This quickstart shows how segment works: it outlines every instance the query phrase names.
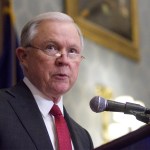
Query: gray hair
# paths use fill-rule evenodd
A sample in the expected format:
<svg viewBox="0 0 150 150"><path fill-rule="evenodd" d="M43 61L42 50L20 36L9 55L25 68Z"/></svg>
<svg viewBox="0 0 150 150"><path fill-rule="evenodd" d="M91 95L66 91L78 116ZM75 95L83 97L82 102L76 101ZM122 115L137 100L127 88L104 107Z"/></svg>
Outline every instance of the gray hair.
<svg viewBox="0 0 150 150"><path fill-rule="evenodd" d="M81 43L82 50L84 46L83 41L83 36L79 27L78 26L71 17L66 14L59 12L46 12L48 13L44 13L37 16L31 20L26 24L22 30L21 35L21 46L26 47L31 44L31 42L35 36L35 35L38 31L37 30L38 25L43 21L46 20L58 21L65 22L69 22L74 24L80 37Z"/></svg>

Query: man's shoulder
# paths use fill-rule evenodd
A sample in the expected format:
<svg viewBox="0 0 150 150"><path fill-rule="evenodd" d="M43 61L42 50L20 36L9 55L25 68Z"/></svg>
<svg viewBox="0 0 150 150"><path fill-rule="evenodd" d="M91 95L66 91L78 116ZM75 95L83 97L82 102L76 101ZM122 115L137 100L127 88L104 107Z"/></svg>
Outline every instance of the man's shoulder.
<svg viewBox="0 0 150 150"><path fill-rule="evenodd" d="M5 92L11 88L2 88L4 89L0 89L0 100L2 96L3 98L6 94L7 96L7 92Z"/></svg>
<svg viewBox="0 0 150 150"><path fill-rule="evenodd" d="M22 82L24 81L20 82L13 86L12 87L0 89L0 101L4 101L3 100L11 98L16 96L17 92L18 94L21 93L21 91L28 91L24 89L27 89L26 85Z"/></svg>

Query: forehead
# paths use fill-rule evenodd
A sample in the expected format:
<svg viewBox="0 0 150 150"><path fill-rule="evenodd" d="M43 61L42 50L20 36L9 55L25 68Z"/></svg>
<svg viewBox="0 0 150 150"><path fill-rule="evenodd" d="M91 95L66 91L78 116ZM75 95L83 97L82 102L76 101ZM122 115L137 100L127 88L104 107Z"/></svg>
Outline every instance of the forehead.
<svg viewBox="0 0 150 150"><path fill-rule="evenodd" d="M75 34L78 34L79 35L78 31L74 23L67 21L59 21L49 20L45 20L41 22L40 22L37 28L38 32L38 33L42 32L46 33L45 32L57 33L62 34L68 31L69 33L69 31Z"/></svg>
<svg viewBox="0 0 150 150"><path fill-rule="evenodd" d="M36 40L44 40L48 39L46 40L53 39L53 40L56 39L62 41L62 42L66 40L67 41L79 43L81 44L81 41L79 33L74 23L66 21L58 21L44 20L46 21L42 21L38 26L37 29L37 33L35 37Z"/></svg>

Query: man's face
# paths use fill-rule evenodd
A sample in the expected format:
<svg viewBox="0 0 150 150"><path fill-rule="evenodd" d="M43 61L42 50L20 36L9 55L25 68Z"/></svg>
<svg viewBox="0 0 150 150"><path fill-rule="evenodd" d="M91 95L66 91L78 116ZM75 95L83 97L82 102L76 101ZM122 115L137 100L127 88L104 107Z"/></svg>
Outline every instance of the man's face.
<svg viewBox="0 0 150 150"><path fill-rule="evenodd" d="M47 48L48 45L51 45L52 49L57 49L64 54L57 58L48 55L43 51L35 48L29 47L24 49L24 50L26 54L24 58L24 63L22 63L25 69L25 74L32 83L43 93L50 98L54 100L59 98L62 94L66 93L73 85L77 78L78 74L79 66L81 61L76 61L71 59L66 56L67 52L73 51L73 53L75 49L79 54L81 51L81 42L77 30L73 24L71 23L53 21L43 21L38 28L38 31L34 39L31 43L33 45L39 48L43 49Z"/></svg>

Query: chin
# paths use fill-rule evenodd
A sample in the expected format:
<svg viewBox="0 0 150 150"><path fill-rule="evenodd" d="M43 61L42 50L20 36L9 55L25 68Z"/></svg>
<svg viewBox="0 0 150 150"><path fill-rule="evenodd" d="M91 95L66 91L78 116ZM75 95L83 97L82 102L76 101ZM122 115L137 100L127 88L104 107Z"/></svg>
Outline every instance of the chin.
<svg viewBox="0 0 150 150"><path fill-rule="evenodd" d="M62 95L66 93L71 89L67 87L68 88L57 89L57 93L58 93Z"/></svg>
<svg viewBox="0 0 150 150"><path fill-rule="evenodd" d="M58 83L57 85L56 83L54 87L53 85L53 88L56 94L61 94L62 95L69 91L71 88L73 86L67 83Z"/></svg>
<svg viewBox="0 0 150 150"><path fill-rule="evenodd" d="M58 94L62 95L69 91L69 89L60 89L59 91L58 89L56 93L60 93Z"/></svg>

